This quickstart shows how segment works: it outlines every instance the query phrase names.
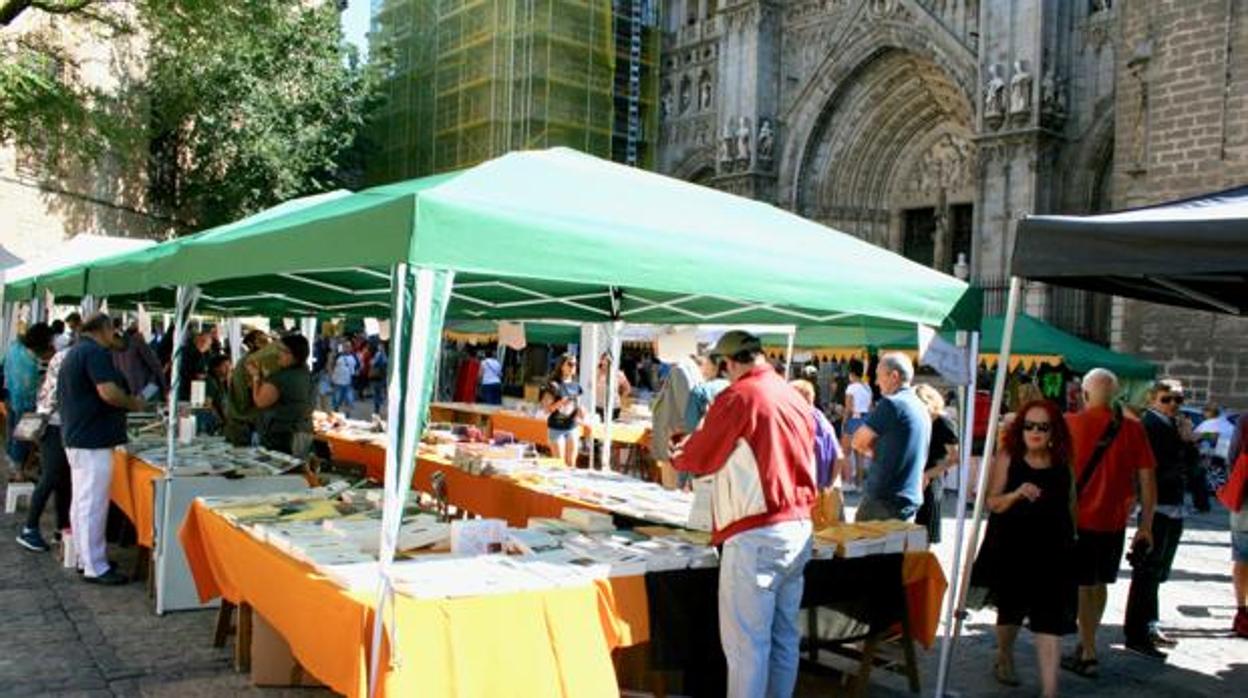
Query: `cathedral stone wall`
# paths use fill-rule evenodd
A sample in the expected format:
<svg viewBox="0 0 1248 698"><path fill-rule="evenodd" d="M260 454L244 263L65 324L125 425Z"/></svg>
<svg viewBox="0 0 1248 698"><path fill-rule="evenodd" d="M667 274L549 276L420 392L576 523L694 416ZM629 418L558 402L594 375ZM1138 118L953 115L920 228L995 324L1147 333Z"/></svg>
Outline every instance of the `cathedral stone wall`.
<svg viewBox="0 0 1248 698"><path fill-rule="evenodd" d="M662 82L666 97L658 160L664 172L770 202L946 270L966 250L972 279L999 292L1003 289L1018 220L1031 213L1094 213L1248 184L1248 4L1223 0L666 0ZM1248 322L1127 302L1110 303L1089 294L1031 284L1026 309L1091 340L1110 341L1158 362L1162 371L1190 380L1200 400L1211 398L1248 409Z"/></svg>

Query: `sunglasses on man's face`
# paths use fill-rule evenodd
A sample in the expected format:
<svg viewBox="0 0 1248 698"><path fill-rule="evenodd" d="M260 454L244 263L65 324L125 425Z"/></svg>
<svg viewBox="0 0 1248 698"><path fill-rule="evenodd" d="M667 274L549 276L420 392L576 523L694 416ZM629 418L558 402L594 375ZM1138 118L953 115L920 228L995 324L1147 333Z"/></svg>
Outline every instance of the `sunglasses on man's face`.
<svg viewBox="0 0 1248 698"><path fill-rule="evenodd" d="M1050 430L1050 422L1043 422L1025 421L1023 425L1024 431L1035 431L1041 433L1048 433Z"/></svg>
<svg viewBox="0 0 1248 698"><path fill-rule="evenodd" d="M1165 395L1160 397L1159 400L1162 404L1178 404L1180 405L1184 403L1184 396L1170 394L1172 395Z"/></svg>

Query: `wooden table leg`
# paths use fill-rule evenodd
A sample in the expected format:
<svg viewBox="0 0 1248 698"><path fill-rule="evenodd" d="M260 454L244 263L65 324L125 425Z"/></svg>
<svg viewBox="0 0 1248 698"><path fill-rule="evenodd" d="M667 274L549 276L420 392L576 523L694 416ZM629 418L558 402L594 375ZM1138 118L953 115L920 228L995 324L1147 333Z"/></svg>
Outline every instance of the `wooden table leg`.
<svg viewBox="0 0 1248 698"><path fill-rule="evenodd" d="M899 641L902 646L905 662L905 671L911 693L919 694L921 689L917 660L910 628L908 604L903 595L901 622L902 635Z"/></svg>
<svg viewBox="0 0 1248 698"><path fill-rule="evenodd" d="M874 667L875 655L879 645L879 634L874 634L865 641L859 666L859 670L852 693L856 696L865 697L869 686L871 672Z"/></svg>
<svg viewBox="0 0 1248 698"><path fill-rule="evenodd" d="M214 635L213 646L218 648L224 647L226 639L230 633L232 629L235 605L232 603L223 599L219 608Z"/></svg>
<svg viewBox="0 0 1248 698"><path fill-rule="evenodd" d="M238 608L238 620L235 644L235 666L237 671L245 673L250 672L250 649L252 637L252 609L247 603L239 603Z"/></svg>
<svg viewBox="0 0 1248 698"><path fill-rule="evenodd" d="M806 609L808 625L808 660L814 663L818 663L819 655L818 620L818 606L813 606Z"/></svg>

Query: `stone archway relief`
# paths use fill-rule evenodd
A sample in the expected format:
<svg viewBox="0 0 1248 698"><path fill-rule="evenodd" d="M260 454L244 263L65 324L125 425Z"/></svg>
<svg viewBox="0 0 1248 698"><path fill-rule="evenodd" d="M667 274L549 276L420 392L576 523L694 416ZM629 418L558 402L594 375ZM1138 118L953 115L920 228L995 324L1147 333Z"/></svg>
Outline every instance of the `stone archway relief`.
<svg viewBox="0 0 1248 698"><path fill-rule="evenodd" d="M905 52L942 79L928 82L934 89L931 97L944 104L947 111L962 111L968 115L967 124L972 123L973 106L977 89L977 68L974 57L955 41L926 27L920 23L880 22L868 27L857 25L842 36L848 40L836 43L826 59L811 75L792 103L782 114L781 120L791 137L785 139L779 171L778 194L782 204L796 208L798 204L797 184L806 174L812 152L819 147L815 134L831 109L879 58L898 51Z"/></svg>
<svg viewBox="0 0 1248 698"><path fill-rule="evenodd" d="M973 111L970 100L959 97L960 92L939 66L912 52L895 49L878 50L854 70L829 101L804 137L806 144L793 179L791 203L800 214L835 223L848 230L879 239L887 233L899 198L916 198L924 189L956 188L960 194L973 179L975 156L972 138Z"/></svg>

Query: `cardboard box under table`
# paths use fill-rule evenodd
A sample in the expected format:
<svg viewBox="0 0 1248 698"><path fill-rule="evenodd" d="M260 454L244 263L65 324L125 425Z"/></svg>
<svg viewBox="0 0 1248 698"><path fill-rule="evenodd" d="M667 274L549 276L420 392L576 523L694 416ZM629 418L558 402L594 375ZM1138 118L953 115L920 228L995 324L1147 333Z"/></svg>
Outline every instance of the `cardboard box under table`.
<svg viewBox="0 0 1248 698"><path fill-rule="evenodd" d="M426 600L397 594L395 616L398 623L398 662L389 662L390 647L384 648L382 694L394 696L522 696L538 698L614 697L619 695L611 654L613 649L645 643L650 636L643 578L624 577L577 587L453 599ZM240 643L248 643L253 611L284 639L300 668L338 693L352 697L367 695L368 652L375 605L371 596L348 593L313 568L258 540L196 501L179 532L202 600L218 597L239 608Z"/></svg>
<svg viewBox="0 0 1248 698"><path fill-rule="evenodd" d="M307 488L307 483L302 475L251 476L234 479L213 475L178 476L166 483L163 469L119 449L114 452L110 498L133 524L138 545L145 550L139 557L145 560L149 554L154 555L154 585L157 612L192 609L204 607L195 591L185 555L176 533L192 502L197 497L287 492ZM173 492L170 507L170 535L161 535L159 522L163 507L163 498L167 490Z"/></svg>

